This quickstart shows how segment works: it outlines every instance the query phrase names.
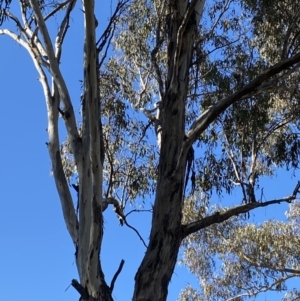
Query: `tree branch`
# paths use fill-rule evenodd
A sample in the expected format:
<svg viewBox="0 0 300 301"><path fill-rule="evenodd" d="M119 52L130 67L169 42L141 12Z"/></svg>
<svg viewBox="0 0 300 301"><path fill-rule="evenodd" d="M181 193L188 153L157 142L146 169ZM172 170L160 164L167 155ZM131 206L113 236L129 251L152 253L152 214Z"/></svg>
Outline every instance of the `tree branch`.
<svg viewBox="0 0 300 301"><path fill-rule="evenodd" d="M112 204L121 224L122 226L124 222L125 223L127 227L128 227L135 231L142 242L147 249L147 246L144 240L140 234L134 227L127 223L126 216L133 212L134 210L129 212L128 214L124 215L123 210L120 205L118 201L114 198L112 197L108 197L110 198L104 199L102 200L103 204L104 207L107 208L108 204Z"/></svg>
<svg viewBox="0 0 300 301"><path fill-rule="evenodd" d="M182 225L182 239L193 233L217 223L221 223L231 218L231 217L239 215L243 213L246 213L256 208L268 206L274 204L279 204L282 202L291 203L291 201L295 200L299 192L300 186L300 182L299 180L294 190L292 195L279 199L272 200L262 203L255 202L235 207L227 210L227 211L220 213L221 212L216 212L209 216L203 218L203 219L188 224Z"/></svg>
<svg viewBox="0 0 300 301"><path fill-rule="evenodd" d="M128 227L135 231L138 236L142 242L146 249L147 249L147 246L144 240L140 234L133 226L129 225L127 221L126 220L125 218L124 221L124 222L127 226Z"/></svg>
<svg viewBox="0 0 300 301"><path fill-rule="evenodd" d="M110 287L111 292L112 292L114 288L115 282L118 276L122 270L122 269L124 265L125 261L122 259L120 263L119 267L112 279Z"/></svg>
<svg viewBox="0 0 300 301"><path fill-rule="evenodd" d="M106 28L103 32L101 36L96 43L98 56L103 49L106 44L106 48L102 57L99 64L99 68L101 67L106 57L108 49L110 45L110 42L113 36L116 26L118 19L125 9L126 5L129 1L130 0L122 0L117 2L117 4L114 12L110 18L109 22Z"/></svg>
<svg viewBox="0 0 300 301"><path fill-rule="evenodd" d="M284 267L282 268L277 267L273 267L269 265L265 264L261 264L253 261L244 254L240 254L238 253L236 254L251 265L256 267L268 269L284 273L288 273L293 274L298 277L300 274L300 270L298 269L293 269Z"/></svg>
<svg viewBox="0 0 300 301"><path fill-rule="evenodd" d="M47 130L49 138L49 142L47 145L52 165L52 170L56 186L60 199L60 201L64 218L67 228L74 244L76 247L78 244L78 221L75 209L73 204L73 200L71 195L69 186L64 172L60 150L59 132L58 125L58 116L59 94L56 86L52 77L52 93L44 91L46 101L48 116L48 125ZM45 74L43 80L46 81L46 77Z"/></svg>
<svg viewBox="0 0 300 301"><path fill-rule="evenodd" d="M62 209L65 222L70 235L74 244L77 244L78 238L78 222L73 204L72 197L70 193L68 184L65 177L60 155L59 146L58 123L58 113L57 109L58 103L58 96L57 96L54 88L53 93L51 93L46 74L42 67L41 57L33 50L36 50L16 34L6 29L0 30L0 34L6 34L26 49L31 57L39 75L39 80L41 83L45 97L48 114L48 127L47 129L49 138L49 142L47 145L52 164L52 169L57 189L61 202Z"/></svg>
<svg viewBox="0 0 300 301"><path fill-rule="evenodd" d="M179 64L180 54L182 50L183 38L187 26L191 19L193 14L195 13L195 22L197 26L199 22L202 15L205 1L203 0L192 0L190 3L180 2L179 7L180 5L184 6L188 6L186 7L180 7L179 10L181 11L186 9L183 19L178 29L176 41L176 50L174 56L174 70L171 82L175 81L176 80L178 76L178 72Z"/></svg>
<svg viewBox="0 0 300 301"><path fill-rule="evenodd" d="M77 291L80 295L83 300L87 300L89 299L89 295L87 291L76 279L72 279L71 284Z"/></svg>
<svg viewBox="0 0 300 301"><path fill-rule="evenodd" d="M76 1L77 0L67 0L67 1L60 3L49 13L44 17L44 21L46 21L51 17L55 15L55 13L56 13L64 8L65 8L65 6L71 2L71 6L72 4L73 6L71 10L74 8ZM68 6L67 11L69 8Z"/></svg>
<svg viewBox="0 0 300 301"><path fill-rule="evenodd" d="M59 7L63 8L67 3L69 3L67 7L65 15L60 25L56 39L55 44L55 55L59 63L60 59L62 51L62 47L64 39L66 35L67 31L69 27L69 23L70 15L75 6L76 0L69 0L65 2L59 5Z"/></svg>
<svg viewBox="0 0 300 301"><path fill-rule="evenodd" d="M50 67L50 71L54 79L58 89L60 97L64 105L64 110L67 117L64 119L66 126L67 131L70 138L70 143L72 151L73 152L76 164L77 165L80 159L80 152L81 148L79 142L80 141L77 128L74 110L68 90L66 84L59 68L58 63L56 59L53 47L50 36L43 17L37 0L29 0L31 6L34 12L35 18L37 22L38 27L41 33L44 40L45 48L49 61Z"/></svg>
<svg viewBox="0 0 300 301"><path fill-rule="evenodd" d="M211 106L198 117L191 127L187 134L187 138L184 145L185 153L190 147L193 143L206 128L223 112L231 105L236 102L259 89L261 85L272 77L300 62L300 53L299 53L288 59L283 60L272 66L266 70L260 75L255 79L244 87L231 95L221 100L216 104Z"/></svg>

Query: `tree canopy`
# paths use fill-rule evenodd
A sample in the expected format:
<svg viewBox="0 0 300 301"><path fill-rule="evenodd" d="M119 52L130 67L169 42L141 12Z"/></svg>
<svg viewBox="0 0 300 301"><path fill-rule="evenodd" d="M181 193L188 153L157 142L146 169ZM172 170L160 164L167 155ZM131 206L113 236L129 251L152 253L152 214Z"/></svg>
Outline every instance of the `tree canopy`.
<svg viewBox="0 0 300 301"><path fill-rule="evenodd" d="M0 2L0 35L7 35L27 50L39 75L47 106L49 140L47 144L54 177L66 225L74 246L79 279L72 279L72 285L85 301L113 300L114 280L110 286L106 283L100 260L102 238L105 233L103 217L108 206L113 206L121 225L131 228L147 249L135 277L133 301L167 300L168 288L181 247L183 255L179 260L199 279L199 288L187 286L179 296L179 300L245 300L266 291L283 291L287 289L287 280L300 276L299 231L299 181L289 196L280 195L275 200L266 200L261 180L265 177L272 177L284 168L292 174L299 168L300 141L299 137L300 117L299 79L300 45L300 1L237 0L215 1L193 0L189 1L123 0L113 2L114 8L108 21L99 19L94 1L84 0L82 8L76 0L57 1L19 0L20 12L11 11L9 0ZM73 47L83 47L83 75L79 117L75 112L76 101L70 98L70 90L60 69L63 47L74 9L80 8L84 17L84 40ZM286 221L268 220L262 223L250 223L247 217L254 209L283 203L290 204ZM127 220L128 213L132 213L130 205L137 211L143 208L152 213L152 223L147 240ZM228 207L221 201L217 204L213 199L217 196L222 200L237 191L241 197L236 197L234 206ZM283 295L285 301L299 300L299 292L294 288ZM15 26L5 27L11 20ZM57 26L53 29L53 19Z"/></svg>

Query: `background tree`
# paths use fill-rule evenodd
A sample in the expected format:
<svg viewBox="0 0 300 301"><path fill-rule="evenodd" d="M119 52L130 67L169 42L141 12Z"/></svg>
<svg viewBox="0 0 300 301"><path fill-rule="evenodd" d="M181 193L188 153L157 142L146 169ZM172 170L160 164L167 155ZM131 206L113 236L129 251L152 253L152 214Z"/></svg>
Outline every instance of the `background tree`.
<svg viewBox="0 0 300 301"><path fill-rule="evenodd" d="M201 291L197 292L188 287L180 297L193 300L240 299L270 289L282 290L286 280L299 275L298 254L295 250L299 240L297 225L297 202L291 209L288 223L270 222L258 226L250 225L241 218L252 209L295 200L299 189L299 183L289 197L265 202L259 189L259 178L273 175L279 167L286 166L293 169L298 168L299 88L299 41L297 1L274 3L267 1L216 1L209 3L200 0L184 1L119 1L102 35L96 38L97 16L93 1L83 1L84 29L84 47L83 74L80 116L76 116L68 87L60 69L62 48L70 23L70 17L77 5L76 1L52 2L29 0L19 2L21 10L20 14L9 11L9 2L2 2L1 22L6 18L15 23L15 30L0 28L0 34L8 35L28 51L39 74L46 101L48 117L49 155L66 225L73 242L79 279L71 282L83 300L112 300L113 281L110 286L106 283L102 269L100 256L103 233L103 213L109 205L113 206L121 224L132 228L147 247L145 255L135 276L134 301L166 300L170 281L182 242L185 249L184 262L201 280ZM149 241L145 241L127 221L128 204L136 204L153 194L152 219ZM215 192L219 195L229 194L240 185L242 196L232 208L214 206L210 198ZM220 256L223 265L220 274L213 278L216 256ZM58 31L50 31L48 24L55 15ZM63 118L67 136L64 142L64 132L59 129L59 115ZM292 298L298 294L293 291L285 298ZM234 282L230 281L237 272L239 276ZM71 185L77 193L71 194ZM287 235L290 239L288 243L284 239Z"/></svg>

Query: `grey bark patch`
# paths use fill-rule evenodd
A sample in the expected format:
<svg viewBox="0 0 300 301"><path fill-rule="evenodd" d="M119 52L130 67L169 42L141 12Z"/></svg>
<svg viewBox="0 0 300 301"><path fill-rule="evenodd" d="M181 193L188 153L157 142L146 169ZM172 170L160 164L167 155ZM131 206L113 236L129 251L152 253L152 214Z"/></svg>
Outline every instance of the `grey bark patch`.
<svg viewBox="0 0 300 301"><path fill-rule="evenodd" d="M94 248L91 252L90 257L90 259L92 259L94 254Z"/></svg>

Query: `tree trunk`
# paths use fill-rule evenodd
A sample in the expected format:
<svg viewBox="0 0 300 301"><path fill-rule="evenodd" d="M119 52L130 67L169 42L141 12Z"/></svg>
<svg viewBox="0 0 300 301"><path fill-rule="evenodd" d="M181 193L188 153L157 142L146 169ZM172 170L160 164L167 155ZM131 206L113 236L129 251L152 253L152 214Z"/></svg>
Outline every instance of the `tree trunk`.
<svg viewBox="0 0 300 301"><path fill-rule="evenodd" d="M181 224L183 200L183 192L186 161L186 155L182 153L185 131L185 108L188 91L188 80L195 34L197 26L197 19L195 15L195 4L202 4L201 13L203 6L203 1L194 1L194 7L180 0L176 0L170 7L168 41L168 73L166 85L166 92L162 100L162 139L161 143L158 180L149 245L144 258L135 277L135 288L133 301L165 301L168 294L168 286L173 273L182 239L182 228ZM202 15L198 12L198 18Z"/></svg>
<svg viewBox="0 0 300 301"><path fill-rule="evenodd" d="M97 68L97 53L95 35L94 1L90 0L84 0L85 33L84 50L84 90L83 103L82 146L81 159L77 165L79 177L79 236L76 254L76 261L80 279L80 284L83 289L81 295L84 301L112 301L111 291L105 281L100 259L100 253L103 235L102 193L102 174L103 168L101 159L103 156L101 146L101 132L99 120L101 117L99 106L99 91L98 84L99 82Z"/></svg>

